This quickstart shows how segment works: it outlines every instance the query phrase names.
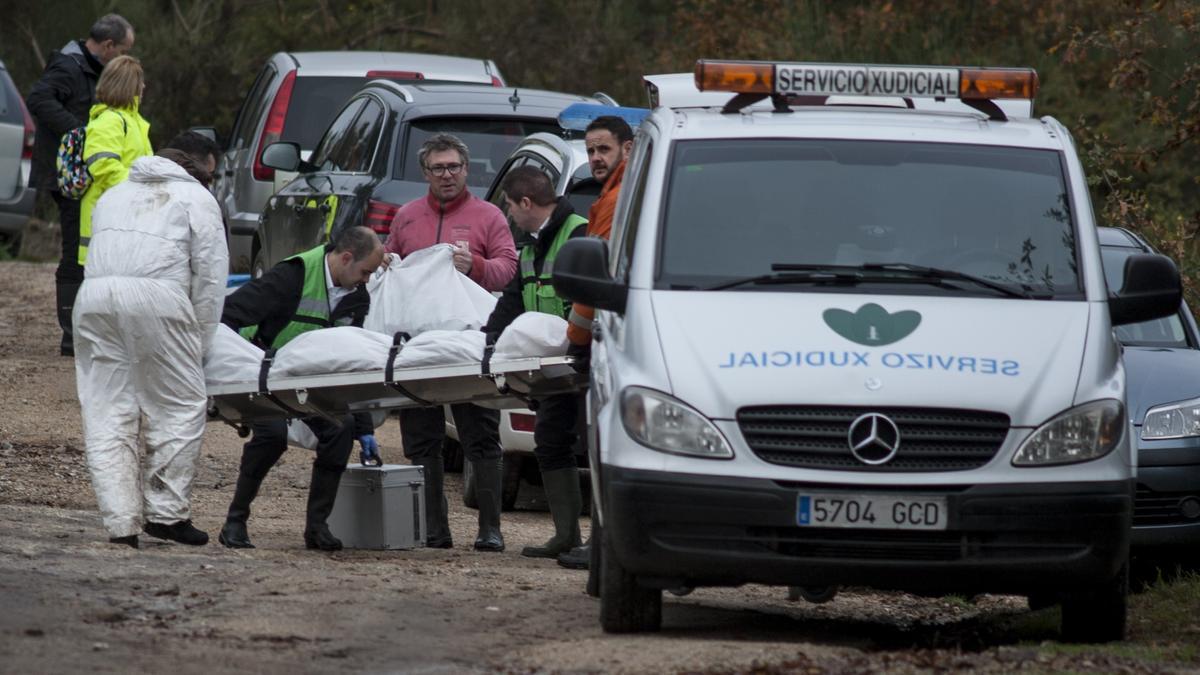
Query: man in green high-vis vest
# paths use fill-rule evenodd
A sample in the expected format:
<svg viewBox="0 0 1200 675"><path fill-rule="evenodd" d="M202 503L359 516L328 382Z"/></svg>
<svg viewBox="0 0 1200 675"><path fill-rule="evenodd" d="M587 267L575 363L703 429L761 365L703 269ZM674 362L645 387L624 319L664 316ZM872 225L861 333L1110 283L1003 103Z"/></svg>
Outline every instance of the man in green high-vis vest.
<svg viewBox="0 0 1200 675"><path fill-rule="evenodd" d="M587 220L575 213L565 196L557 198L548 177L535 167L526 165L511 171L501 185L506 201L508 216L517 227L531 235L535 241L521 249L518 261L518 274L507 286L483 329L490 337L498 336L516 317L525 312L540 312L566 318L572 304L557 294L553 285L552 268L558 252L567 240L586 235ZM539 465L556 534L544 545L524 547L522 556L554 558L580 544L579 518L583 509L577 462L574 453L583 395L573 393L547 397L538 401L534 433L535 443L534 453ZM481 522L484 516L485 494L494 495L498 523L500 486L485 488L481 481L477 486Z"/></svg>
<svg viewBox="0 0 1200 675"><path fill-rule="evenodd" d="M369 228L353 226L340 233L334 243L311 249L284 260L225 299L221 321L264 349L279 348L304 332L326 327L348 325L361 327L369 309L370 297L364 284L383 261L384 249L377 236ZM366 449L375 447L374 430L368 414L345 415L338 424L317 416L301 419L318 438L309 491L304 538L307 549L340 550L343 543L330 533L326 521L333 508L338 486L356 437ZM284 419L253 423L253 436L244 446L236 488L218 541L230 548L253 548L246 527L252 503L264 478L287 448L287 428Z"/></svg>

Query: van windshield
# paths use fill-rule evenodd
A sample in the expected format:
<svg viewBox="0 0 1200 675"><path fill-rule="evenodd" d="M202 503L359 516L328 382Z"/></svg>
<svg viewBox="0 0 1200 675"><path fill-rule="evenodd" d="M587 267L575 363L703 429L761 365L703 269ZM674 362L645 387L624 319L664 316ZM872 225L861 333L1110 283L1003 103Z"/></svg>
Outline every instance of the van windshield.
<svg viewBox="0 0 1200 675"><path fill-rule="evenodd" d="M678 142L674 153L658 269L658 288L928 294L963 294L1050 299L1082 299L1073 225L1059 153L1046 150L952 144L834 140L729 139Z"/></svg>

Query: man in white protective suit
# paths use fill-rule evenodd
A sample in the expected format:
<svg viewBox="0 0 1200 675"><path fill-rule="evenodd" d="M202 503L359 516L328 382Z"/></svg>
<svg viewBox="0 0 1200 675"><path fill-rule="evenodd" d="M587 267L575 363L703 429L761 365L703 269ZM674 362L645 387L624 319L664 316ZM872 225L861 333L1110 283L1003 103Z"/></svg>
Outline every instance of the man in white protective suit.
<svg viewBox="0 0 1200 675"><path fill-rule="evenodd" d="M206 391L202 359L213 338L220 317L228 269L228 252L218 202L200 181L208 179L204 160L168 147L155 156L135 160L126 181L108 190L96 205L84 281L74 307L76 370L88 464L102 519L112 542L138 548L138 532L191 545L207 544L208 535L191 525L190 494L206 420ZM144 459L139 447L139 432L146 442Z"/></svg>

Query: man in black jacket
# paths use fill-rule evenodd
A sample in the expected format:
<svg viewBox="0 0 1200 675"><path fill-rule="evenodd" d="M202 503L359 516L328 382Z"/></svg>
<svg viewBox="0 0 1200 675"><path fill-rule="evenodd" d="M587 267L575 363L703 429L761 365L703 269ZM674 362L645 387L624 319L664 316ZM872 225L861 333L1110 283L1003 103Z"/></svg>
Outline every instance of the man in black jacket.
<svg viewBox="0 0 1200 675"><path fill-rule="evenodd" d="M371 300L364 284L383 261L384 247L369 228L356 226L345 229L333 244L318 247L288 258L226 298L221 321L265 349L278 349L298 335L318 328L345 325L362 326ZM365 449L376 449L370 416L366 414L345 415L338 424L317 416L302 418L318 439L308 498L304 538L307 549L340 550L343 543L331 534L326 522L334 504L340 480L356 436ZM284 419L253 423L253 436L244 446L236 488L218 541L230 548L253 548L246 527L251 505L265 477L287 448L287 428Z"/></svg>
<svg viewBox="0 0 1200 675"><path fill-rule="evenodd" d="M37 128L31 162L29 186L39 190L49 190L58 208L62 237L62 254L56 273L56 299L58 319L63 332L59 353L65 356L74 356L71 317L75 296L83 280L84 270L77 262L80 224L80 202L62 196L57 187L56 156L62 136L70 130L87 124L96 86L104 64L131 50L134 42L134 31L128 21L116 14L108 14L94 23L86 40L73 40L52 55L44 71L25 101Z"/></svg>
<svg viewBox="0 0 1200 675"><path fill-rule="evenodd" d="M553 262L561 246L569 239L586 235L586 219L576 215L565 197L556 198L549 178L534 166L523 166L511 171L501 185L506 200L507 214L516 226L533 237L535 241L523 248L519 256L518 274L507 286L483 329L492 341L523 312L540 312L566 318L572 306L554 291L552 276ZM572 393L547 397L538 401L534 433L537 459L555 527L555 535L545 545L524 547L522 555L529 557L554 558L580 544L579 520L582 504L578 467L574 453L582 400L581 395ZM500 472L498 461L494 470L476 470L481 532L486 512L494 515L498 533L500 501Z"/></svg>

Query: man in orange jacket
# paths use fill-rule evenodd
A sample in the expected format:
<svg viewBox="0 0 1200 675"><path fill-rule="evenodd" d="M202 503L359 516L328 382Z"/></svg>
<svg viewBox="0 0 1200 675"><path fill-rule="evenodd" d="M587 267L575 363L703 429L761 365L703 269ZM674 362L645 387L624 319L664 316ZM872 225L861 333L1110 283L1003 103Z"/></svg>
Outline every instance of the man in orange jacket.
<svg viewBox="0 0 1200 675"><path fill-rule="evenodd" d="M628 158L633 147L633 130L622 118L614 116L601 116L591 122L585 130L585 144L593 178L602 184L600 195L589 210L587 235L609 239L615 210ZM568 317L567 335L571 345L568 353L585 365L590 356L592 333L591 329L595 311L591 306L574 303ZM557 562L562 566L574 569L587 569L590 558L590 542L560 554Z"/></svg>
<svg viewBox="0 0 1200 675"><path fill-rule="evenodd" d="M609 240L615 208L626 167L626 161L633 146L633 130L622 118L614 116L601 116L590 122L585 133L585 144L593 178L602 184L600 195L589 209L587 235ZM592 339L591 326L595 309L575 302L569 315L567 332L569 341L578 348L589 347Z"/></svg>

